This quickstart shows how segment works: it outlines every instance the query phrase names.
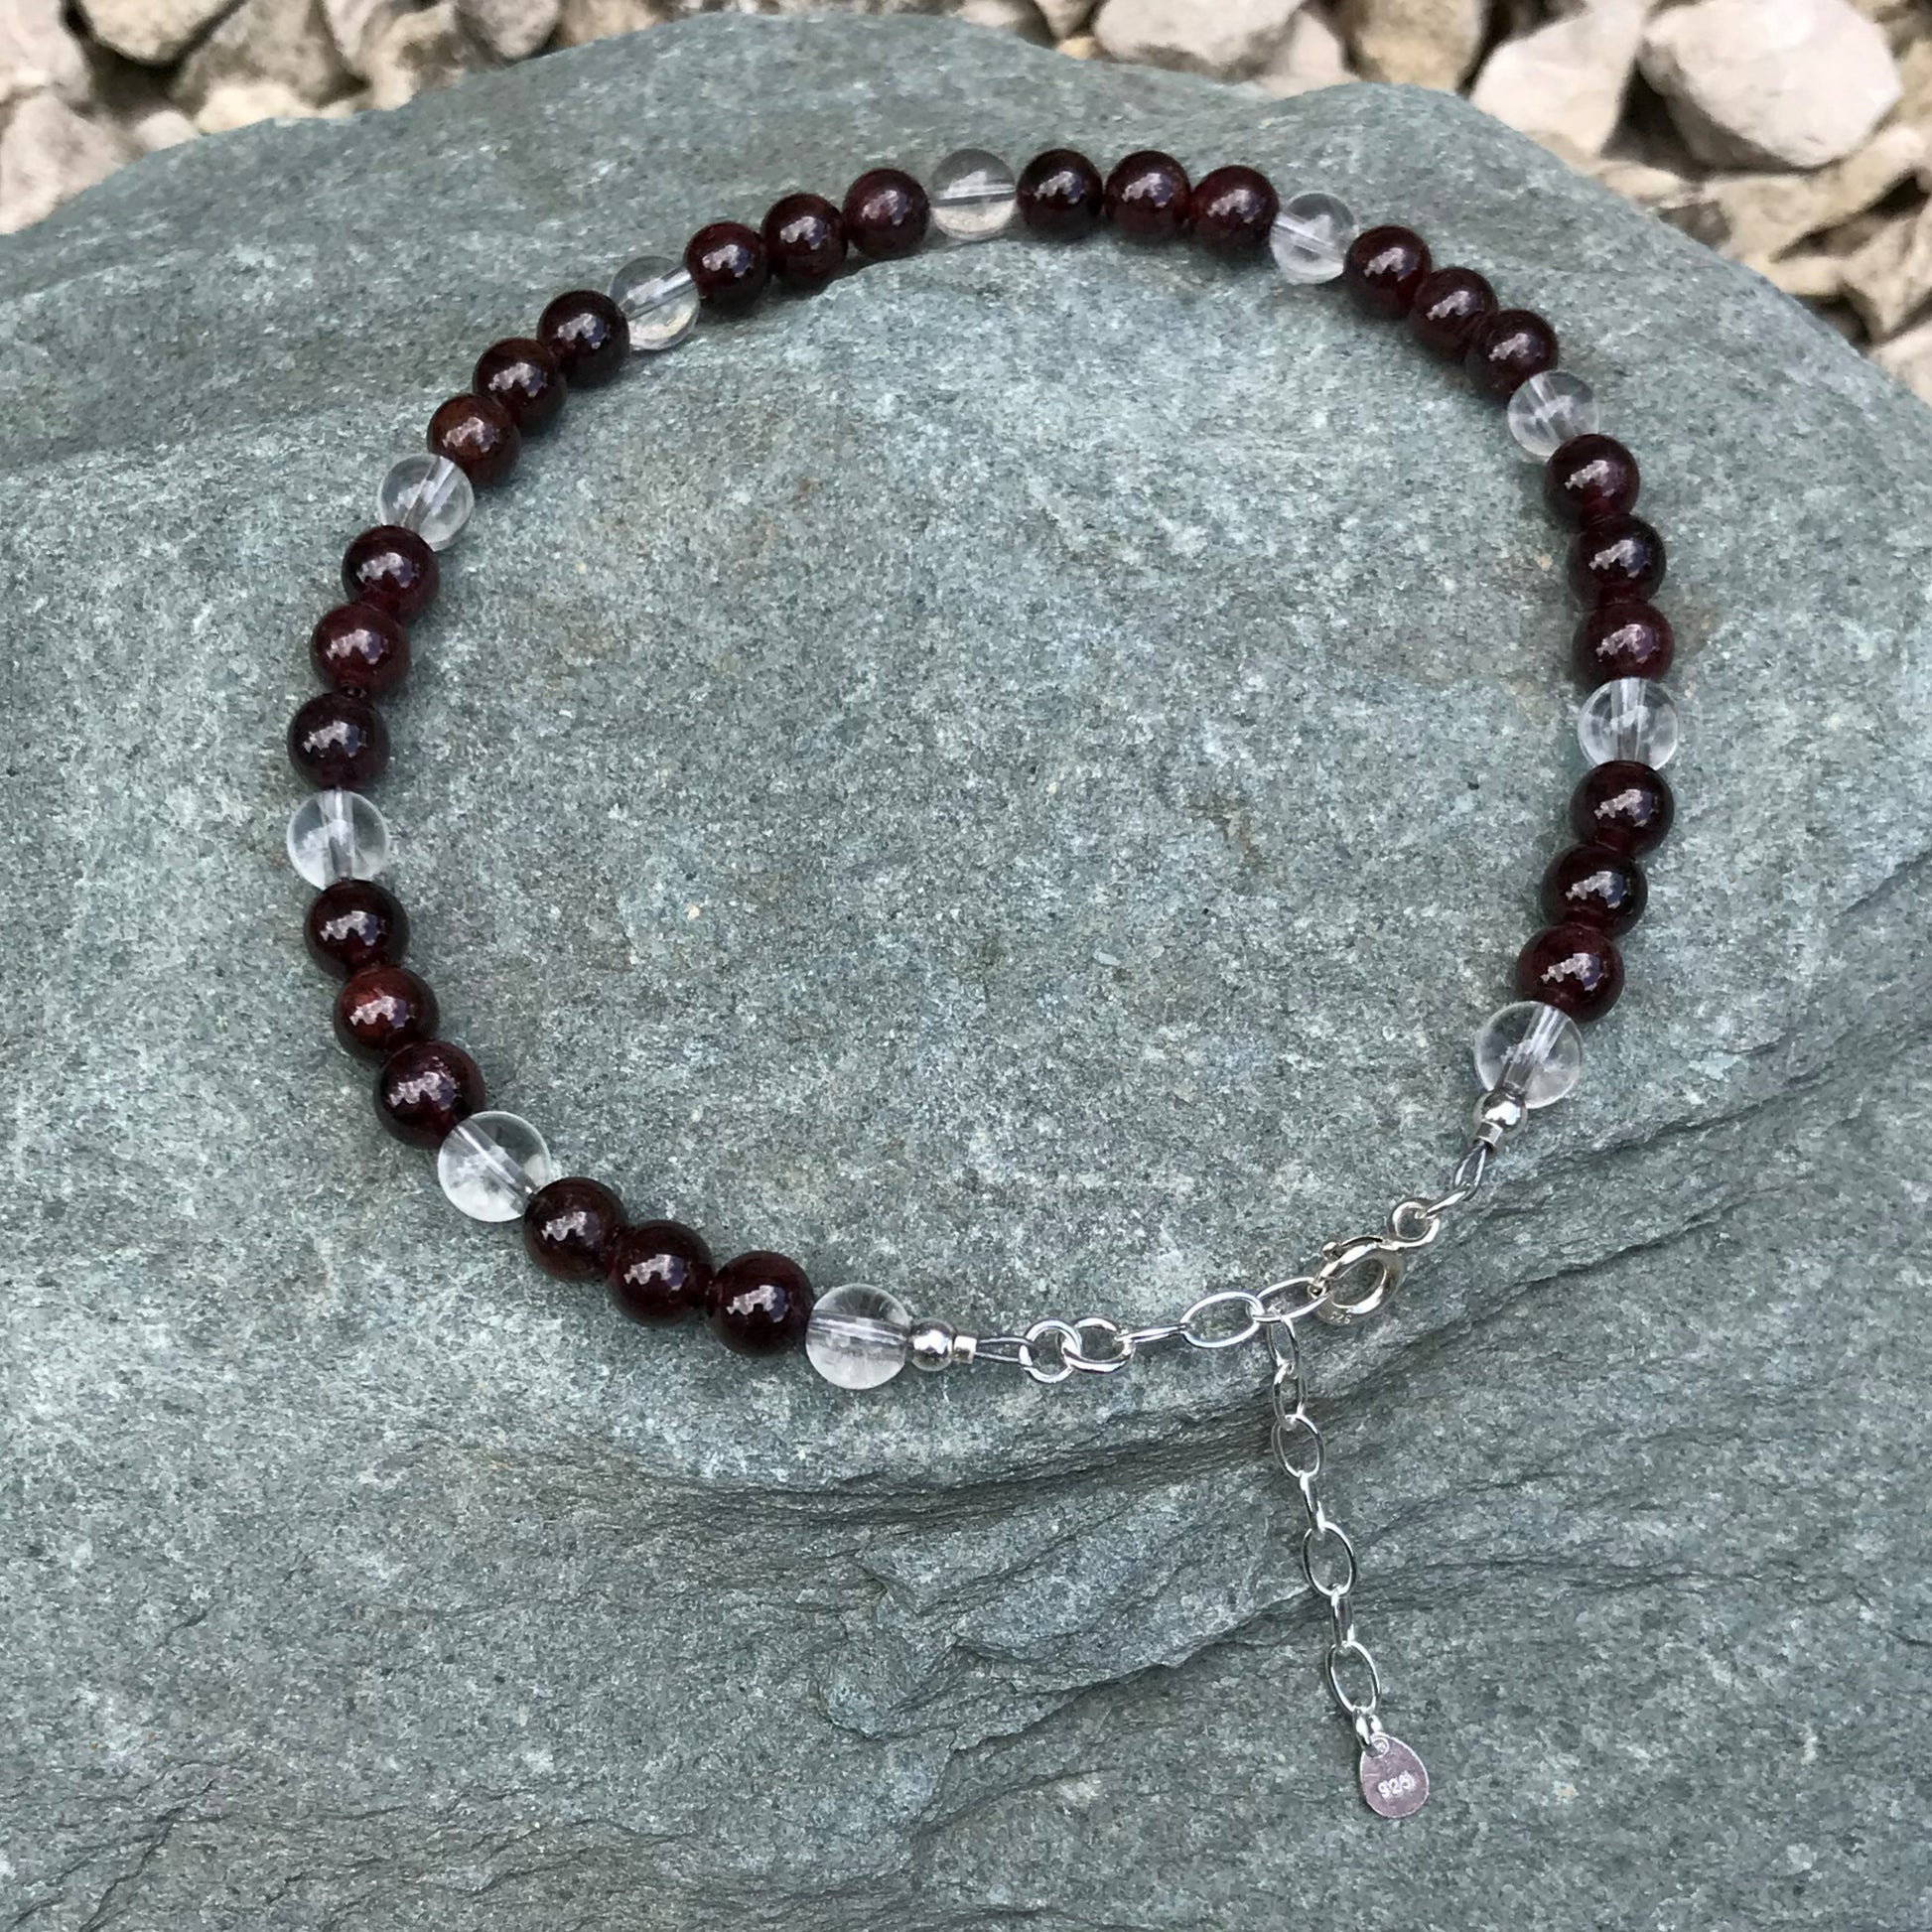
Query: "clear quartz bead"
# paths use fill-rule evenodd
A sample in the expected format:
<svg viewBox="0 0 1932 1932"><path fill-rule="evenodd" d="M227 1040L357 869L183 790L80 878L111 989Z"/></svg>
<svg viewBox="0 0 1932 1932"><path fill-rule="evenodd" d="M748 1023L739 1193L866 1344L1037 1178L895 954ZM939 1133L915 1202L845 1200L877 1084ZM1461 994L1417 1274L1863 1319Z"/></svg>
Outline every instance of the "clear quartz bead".
<svg viewBox="0 0 1932 1932"><path fill-rule="evenodd" d="M466 1117L441 1141L437 1158L438 1178L447 1197L462 1213L483 1222L505 1222L520 1219L531 1197L556 1176L547 1145L535 1126L511 1113L485 1110Z"/></svg>
<svg viewBox="0 0 1932 1932"><path fill-rule="evenodd" d="M1525 1001L1506 1006L1488 1018L1474 1038L1474 1064L1485 1093L1508 1092L1532 1110L1548 1106L1570 1094L1581 1076L1583 1060L1582 1034L1575 1021L1546 1003Z"/></svg>
<svg viewBox="0 0 1932 1932"><path fill-rule="evenodd" d="M935 168L928 192L932 222L949 238L965 242L988 240L1005 230L1014 220L1018 206L1016 180L1012 170L997 156L982 149L966 148L949 155Z"/></svg>
<svg viewBox="0 0 1932 1932"><path fill-rule="evenodd" d="M377 501L380 521L416 531L435 551L446 550L466 525L474 508L474 488L467 475L448 458L423 454L402 458L390 468L379 486Z"/></svg>
<svg viewBox="0 0 1932 1932"><path fill-rule="evenodd" d="M1628 759L1661 770L1674 758L1680 743L1679 713L1669 693L1659 684L1639 677L1611 680L1597 687L1580 709L1577 736L1591 765Z"/></svg>
<svg viewBox="0 0 1932 1932"><path fill-rule="evenodd" d="M1507 425L1524 459L1544 463L1569 440L1597 431L1600 415L1592 389L1579 377L1560 368L1531 375L1512 392L1506 410Z"/></svg>
<svg viewBox="0 0 1932 1932"><path fill-rule="evenodd" d="M1359 229L1351 209L1338 199L1322 193L1301 193L1283 204L1271 228L1270 247L1283 278L1294 284L1311 285L1330 282L1341 275L1347 251Z"/></svg>
<svg viewBox="0 0 1932 1932"><path fill-rule="evenodd" d="M897 1375L907 1360L912 1320L906 1306L886 1290L860 1283L836 1287L817 1299L810 1315L805 1338L805 1350L813 1368L831 1384L851 1391L879 1387Z"/></svg>
<svg viewBox="0 0 1932 1932"><path fill-rule="evenodd" d="M677 261L665 257L641 256L626 262L612 280L610 296L626 318L631 348L636 351L657 352L676 346L692 330L700 313L700 297L690 273Z"/></svg>
<svg viewBox="0 0 1932 1932"><path fill-rule="evenodd" d="M370 799L347 789L329 789L310 795L292 813L286 829L286 849L292 866L307 884L320 889L347 879L368 880L378 877L386 867L391 846L385 820Z"/></svg>

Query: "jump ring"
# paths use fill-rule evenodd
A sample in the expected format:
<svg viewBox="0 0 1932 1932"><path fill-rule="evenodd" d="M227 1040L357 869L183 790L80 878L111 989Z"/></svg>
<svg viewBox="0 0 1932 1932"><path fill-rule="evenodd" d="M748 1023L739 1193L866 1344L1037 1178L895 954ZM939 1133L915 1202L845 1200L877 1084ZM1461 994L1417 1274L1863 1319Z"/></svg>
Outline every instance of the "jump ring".
<svg viewBox="0 0 1932 1932"><path fill-rule="evenodd" d="M1027 1329L1025 1338L1035 1358L1024 1364L1027 1373L1038 1384L1055 1385L1070 1378L1074 1371L1074 1361L1066 1354L1069 1346L1076 1356L1079 1352L1079 1335L1073 1324L1050 1317L1037 1320ZM1050 1336L1057 1347L1050 1358L1037 1345L1042 1339Z"/></svg>

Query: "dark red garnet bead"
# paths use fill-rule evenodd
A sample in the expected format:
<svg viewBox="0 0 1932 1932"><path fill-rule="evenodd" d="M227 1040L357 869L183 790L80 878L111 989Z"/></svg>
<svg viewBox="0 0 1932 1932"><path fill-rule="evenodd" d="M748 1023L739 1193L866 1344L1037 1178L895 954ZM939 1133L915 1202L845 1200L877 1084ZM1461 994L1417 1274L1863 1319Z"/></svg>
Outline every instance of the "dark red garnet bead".
<svg viewBox="0 0 1932 1932"><path fill-rule="evenodd" d="M868 171L850 185L841 215L848 241L869 259L897 259L915 252L923 242L929 223L929 202L923 187L907 173L891 168Z"/></svg>
<svg viewBox="0 0 1932 1932"><path fill-rule="evenodd" d="M525 1210L522 1223L525 1248L533 1261L551 1275L568 1280L589 1280L603 1273L613 1248L624 1225L624 1211L618 1195L598 1181L580 1176L554 1180L533 1195Z"/></svg>
<svg viewBox="0 0 1932 1932"><path fill-rule="evenodd" d="M541 432L556 420L568 393L558 358L542 342L529 338L508 338L494 344L484 350L474 367L472 386L476 394L500 404L523 435Z"/></svg>
<svg viewBox="0 0 1932 1932"><path fill-rule="evenodd" d="M508 409L495 399L467 392L448 398L432 415L426 440L429 451L456 464L477 486L488 486L504 481L515 467L521 444L520 434Z"/></svg>
<svg viewBox="0 0 1932 1932"><path fill-rule="evenodd" d="M1070 149L1051 149L1035 156L1022 171L1017 184L1017 203L1021 218L1032 231L1052 239L1073 240L1091 233L1100 221L1104 201L1104 187L1095 165L1083 155Z"/></svg>
<svg viewBox="0 0 1932 1932"><path fill-rule="evenodd" d="M1545 470L1545 498L1552 511L1566 524L1579 528L1633 509L1641 486L1637 463L1630 451L1615 439L1597 434L1586 434L1563 444L1548 460Z"/></svg>
<svg viewBox="0 0 1932 1932"><path fill-rule="evenodd" d="M409 637L399 621L370 604L346 604L331 610L319 621L311 634L311 657L320 676L338 689L365 697L384 694L396 688L406 675L409 662Z"/></svg>
<svg viewBox="0 0 1932 1932"><path fill-rule="evenodd" d="M1578 596L1592 605L1647 599L1665 581L1667 562L1664 541L1659 532L1643 519L1626 513L1608 516L1584 528L1573 541L1568 564L1569 582Z"/></svg>
<svg viewBox="0 0 1932 1932"><path fill-rule="evenodd" d="M1573 922L1549 927L1535 934L1522 950L1516 965L1516 989L1520 998L1546 1003L1583 1024L1599 1018L1613 1007L1623 987L1621 958L1608 934L1598 926Z"/></svg>
<svg viewBox="0 0 1932 1932"><path fill-rule="evenodd" d="M1177 160L1162 151L1141 150L1122 159L1107 178L1103 193L1103 210L1121 234L1135 240L1156 241L1173 239L1182 233L1187 225L1192 189L1188 176Z"/></svg>
<svg viewBox="0 0 1932 1932"><path fill-rule="evenodd" d="M568 385L589 388L613 379L623 365L628 352L628 328L621 312L607 294L590 290L572 290L558 296L547 305L538 321L537 338L556 361Z"/></svg>
<svg viewBox="0 0 1932 1932"><path fill-rule="evenodd" d="M1344 259L1343 279L1360 308L1369 313L1397 319L1409 312L1417 290L1432 267L1431 252L1421 237L1411 229L1397 225L1382 225L1363 231L1350 246Z"/></svg>
<svg viewBox="0 0 1932 1932"><path fill-rule="evenodd" d="M795 1261L775 1253L756 1252L738 1256L716 1272L707 1295L707 1320L714 1334L735 1351L756 1357L774 1354L802 1342L814 1298L805 1274Z"/></svg>
<svg viewBox="0 0 1932 1932"><path fill-rule="evenodd" d="M1478 325L1472 333L1464 356L1464 368L1479 391L1499 400L1507 400L1527 377L1556 367L1560 349L1555 330L1541 317L1526 310L1502 310Z"/></svg>
<svg viewBox="0 0 1932 1932"><path fill-rule="evenodd" d="M1279 199L1273 186L1261 172L1244 165L1228 165L1209 172L1194 188L1190 204L1190 220L1194 236L1217 253L1243 256L1264 246L1279 209Z"/></svg>
<svg viewBox="0 0 1932 1932"><path fill-rule="evenodd" d="M438 1023L438 1005L432 989L417 974L399 965L374 964L355 972L340 991L335 1005L334 1023L337 1038L346 1051L358 1057L379 1063L404 1044L434 1035Z"/></svg>
<svg viewBox="0 0 1932 1932"><path fill-rule="evenodd" d="M369 604L406 623L418 617L434 599L440 582L436 554L419 534L397 525L379 525L364 531L351 540L345 551L342 569L343 586L351 601Z"/></svg>
<svg viewBox="0 0 1932 1932"><path fill-rule="evenodd" d="M719 312L738 312L751 307L765 288L769 273L763 242L759 232L744 223L723 220L701 227L686 244L683 261L703 302Z"/></svg>
<svg viewBox="0 0 1932 1932"><path fill-rule="evenodd" d="M374 1098L378 1118L392 1135L410 1145L436 1149L457 1124L485 1105L485 1089L480 1070L467 1051L447 1041L434 1038L415 1041L398 1048L384 1061L375 1079Z"/></svg>
<svg viewBox="0 0 1932 1932"><path fill-rule="evenodd" d="M1655 846L1668 834L1674 819L1674 795L1660 771L1634 760L1609 760L1592 767L1578 784L1571 800L1570 822L1579 839L1628 854L1639 854Z"/></svg>
<svg viewBox="0 0 1932 1932"><path fill-rule="evenodd" d="M1606 846L1586 844L1571 847L1556 858L1545 873L1541 889L1542 909L1553 922L1589 924L1614 935L1624 933L1643 913L1647 900L1647 882L1633 859Z"/></svg>
<svg viewBox="0 0 1932 1932"><path fill-rule="evenodd" d="M664 1324L703 1313L715 1269L709 1247L695 1231L676 1222L658 1221L627 1228L616 1240L607 1262L606 1277L615 1305L627 1317L643 1323Z"/></svg>
<svg viewBox="0 0 1932 1932"><path fill-rule="evenodd" d="M819 289L838 274L847 256L847 238L844 220L838 207L820 195L801 193L784 197L772 205L763 221L762 240L771 273L788 288L803 292Z"/></svg>
<svg viewBox="0 0 1932 1932"><path fill-rule="evenodd" d="M409 922L403 906L386 889L373 881L345 880L325 888L310 904L305 920L305 942L313 960L324 972L346 980L370 966L398 964L408 948Z"/></svg>
<svg viewBox="0 0 1932 1932"><path fill-rule="evenodd" d="M386 729L378 712L361 695L333 689L310 698L294 713L287 731L288 756L297 774L319 789L366 789L386 768L389 748Z"/></svg>
<svg viewBox="0 0 1932 1932"><path fill-rule="evenodd" d="M1674 631L1666 616L1647 603L1633 599L1608 602L1586 614L1574 636L1574 653L1577 670L1591 686L1627 676L1659 680L1670 668L1674 652Z"/></svg>
<svg viewBox="0 0 1932 1932"><path fill-rule="evenodd" d="M1458 265L1435 268L1421 279L1412 297L1409 312L1409 328L1420 343L1438 354L1458 360L1464 355L1474 330L1497 311L1497 298L1488 280L1477 271Z"/></svg>

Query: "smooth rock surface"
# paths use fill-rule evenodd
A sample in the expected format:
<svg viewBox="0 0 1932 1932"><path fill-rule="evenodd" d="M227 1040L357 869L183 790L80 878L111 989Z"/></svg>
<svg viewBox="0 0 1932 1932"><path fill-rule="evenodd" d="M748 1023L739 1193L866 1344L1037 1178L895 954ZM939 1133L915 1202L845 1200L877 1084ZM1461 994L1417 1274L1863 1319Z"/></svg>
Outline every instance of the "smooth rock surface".
<svg viewBox="0 0 1932 1932"><path fill-rule="evenodd" d="M1306 5L1298 8L1281 46L1256 77L1256 84L1266 93L1284 98L1325 86L1348 82L1356 77L1348 68L1346 47L1329 19L1316 9Z"/></svg>
<svg viewBox="0 0 1932 1932"><path fill-rule="evenodd" d="M391 116L252 129L141 161L0 250L0 703L6 716L5 1187L1 1187L0 1907L33 1930L976 1927L1896 1927L1925 1916L1928 1279L1932 416L1783 298L1447 97L1347 86L1273 105L1186 77L1101 69L939 24L706 21L494 73ZM1388 1321L1311 1344L1334 1504L1361 1551L1360 1624L1436 1795L1396 1830L1361 1810L1348 1737L1325 1704L1292 1491L1264 1460L1259 1360L1188 1356L1042 1392L986 1369L857 1395L620 1321L446 1206L428 1161L382 1138L302 948L281 731L309 684L304 639L382 474L485 344L633 253L870 164L1051 140L1249 161L1423 231L1555 319L1669 534L1687 723L1678 825L1581 1091L1509 1150L1497 1194L1408 1280ZM1267 1281L1445 1170L1472 1101L1467 1040L1500 1000L1577 768L1559 541L1493 408L1327 292L1173 252L1010 241L902 260L722 327L570 408L449 553L381 786L420 966L491 1086L573 1168L703 1227L721 1254L767 1243L986 1331L1045 1312L1157 1317L1213 1285Z"/></svg>
<svg viewBox="0 0 1932 1932"><path fill-rule="evenodd" d="M214 132L204 111L218 92L235 88L279 87L308 107L320 106L350 91L355 83L337 47L320 0L245 0L198 47L178 72L173 90L178 103ZM244 124L239 119L226 122L227 127Z"/></svg>
<svg viewBox="0 0 1932 1932"><path fill-rule="evenodd" d="M461 0L460 13L473 32L501 60L520 60L536 52L557 28L560 11L560 0Z"/></svg>
<svg viewBox="0 0 1932 1932"><path fill-rule="evenodd" d="M1498 46L1486 59L1470 92L1471 103L1547 146L1584 156L1599 155L1617 126L1642 40L1649 0L1591 0L1574 12Z"/></svg>
<svg viewBox="0 0 1932 1932"><path fill-rule="evenodd" d="M1200 7L1187 0L1104 0L1093 19L1092 30L1101 49L1114 60L1220 75L1240 74L1261 66L1280 45L1302 0L1220 0L1212 7Z"/></svg>
<svg viewBox="0 0 1932 1932"><path fill-rule="evenodd" d="M1664 96L1680 133L1696 157L1716 167L1812 169L1840 160L1862 144L1902 94L1899 72L1882 31L1847 0L1696 0L1696 4L1664 8L1649 24L1641 57L1643 76Z"/></svg>
<svg viewBox="0 0 1932 1932"><path fill-rule="evenodd" d="M1488 0L1342 0L1340 15L1348 39L1367 74L1373 77L1443 89L1455 87L1474 66L1488 20Z"/></svg>
<svg viewBox="0 0 1932 1932"><path fill-rule="evenodd" d="M78 41L66 25L60 0L13 0L0 14L0 112L19 99L44 90L52 90L72 105L84 100L89 88L86 62Z"/></svg>
<svg viewBox="0 0 1932 1932"><path fill-rule="evenodd" d="M108 177L130 157L130 142L118 132L76 111L57 92L43 90L18 102L0 125L0 233L8 233L41 220L69 197Z"/></svg>
<svg viewBox="0 0 1932 1932"><path fill-rule="evenodd" d="M107 47L133 61L151 65L165 64L177 57L235 4L238 0L77 0L78 7L95 37Z"/></svg>

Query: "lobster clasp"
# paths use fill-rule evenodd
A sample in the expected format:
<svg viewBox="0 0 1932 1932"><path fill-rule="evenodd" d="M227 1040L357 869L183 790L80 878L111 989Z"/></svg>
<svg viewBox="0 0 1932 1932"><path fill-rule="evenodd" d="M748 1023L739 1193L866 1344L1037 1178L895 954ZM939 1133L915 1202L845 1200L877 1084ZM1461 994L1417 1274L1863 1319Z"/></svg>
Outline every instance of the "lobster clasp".
<svg viewBox="0 0 1932 1932"><path fill-rule="evenodd" d="M1384 1306L1403 1276L1406 1258L1403 1246L1387 1237L1363 1236L1324 1245L1322 1262L1312 1273L1316 1317L1333 1325L1346 1325L1376 1312Z"/></svg>

